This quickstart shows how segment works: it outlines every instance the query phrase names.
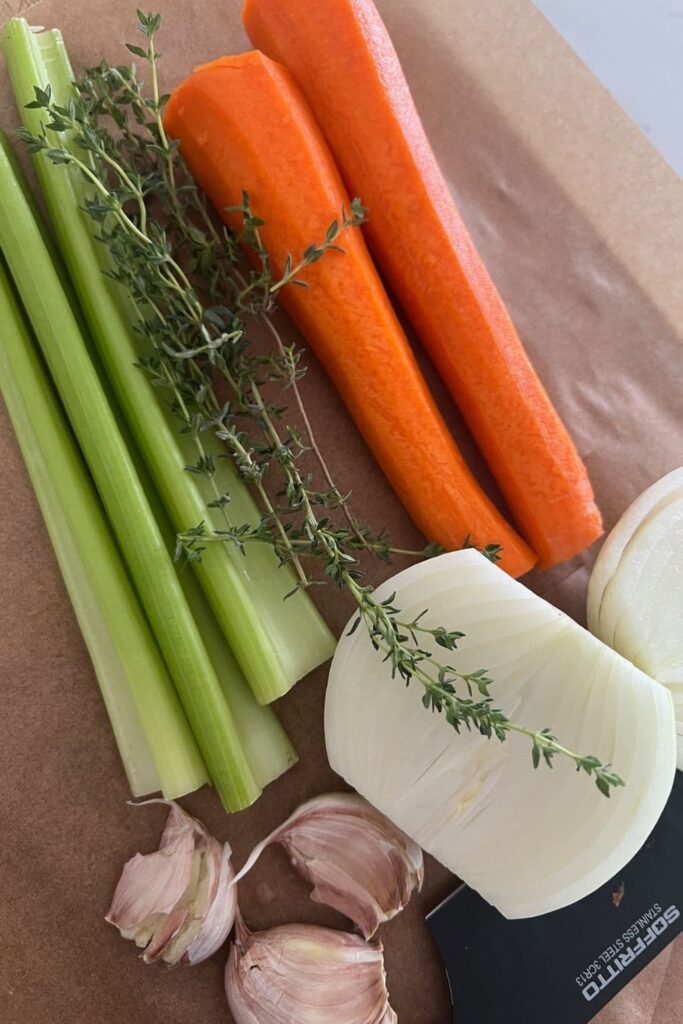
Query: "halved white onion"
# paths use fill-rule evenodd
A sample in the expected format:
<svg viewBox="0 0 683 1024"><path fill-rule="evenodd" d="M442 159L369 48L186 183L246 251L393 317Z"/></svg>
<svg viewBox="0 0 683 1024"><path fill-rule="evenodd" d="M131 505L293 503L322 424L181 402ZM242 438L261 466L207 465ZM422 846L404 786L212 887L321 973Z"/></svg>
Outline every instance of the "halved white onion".
<svg viewBox="0 0 683 1024"><path fill-rule="evenodd" d="M592 572L589 584L587 604L587 620L590 631L604 639L600 630L600 622L603 598L607 587L614 575L626 547L638 529L650 516L671 503L683 499L683 466L664 476L649 487L632 503L609 534L602 546Z"/></svg>
<svg viewBox="0 0 683 1024"><path fill-rule="evenodd" d="M424 711L421 685L395 680L361 629L341 639L331 667L325 718L327 748L331 766L410 836L510 918L547 913L582 898L618 872L639 849L659 817L671 789L675 765L675 726L670 694L563 614L472 550L444 555L409 568L384 584L376 593L381 601L396 593L395 602L407 621L428 607L424 623L462 630L467 636L454 654L432 646L437 655L455 661L460 671L489 670L495 702L510 718L535 730L550 726L568 748L612 762L627 784L606 799L585 775L578 775L571 761L557 757L554 769L532 770L528 738L512 734L504 744L470 733L456 734L442 716Z"/></svg>
<svg viewBox="0 0 683 1024"><path fill-rule="evenodd" d="M598 557L589 586L588 609L589 626L597 636L669 689L674 700L678 738L678 767L683 769L683 468L672 472L647 489L627 511L611 532Z"/></svg>

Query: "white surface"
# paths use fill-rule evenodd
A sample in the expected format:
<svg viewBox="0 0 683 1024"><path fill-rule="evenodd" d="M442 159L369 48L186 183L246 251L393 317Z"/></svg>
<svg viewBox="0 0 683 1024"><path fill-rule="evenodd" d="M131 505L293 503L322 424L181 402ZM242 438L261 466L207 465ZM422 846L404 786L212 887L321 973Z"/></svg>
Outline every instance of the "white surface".
<svg viewBox="0 0 683 1024"><path fill-rule="evenodd" d="M543 12L646 134L679 174L683 174L683 0L535 0L537 7Z"/></svg>

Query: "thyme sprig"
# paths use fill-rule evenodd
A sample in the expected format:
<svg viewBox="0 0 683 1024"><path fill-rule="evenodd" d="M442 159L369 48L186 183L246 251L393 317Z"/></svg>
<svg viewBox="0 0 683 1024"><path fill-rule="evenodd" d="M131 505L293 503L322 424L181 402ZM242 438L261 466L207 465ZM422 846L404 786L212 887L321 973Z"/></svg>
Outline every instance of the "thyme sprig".
<svg viewBox="0 0 683 1024"><path fill-rule="evenodd" d="M339 490L315 436L299 386L305 374L301 349L284 343L277 326L277 300L286 287L308 287L305 270L331 252L343 253L343 234L362 225L366 212L356 198L300 256L290 256L277 276L262 238L263 224L245 192L237 208L242 225L239 235L217 224L163 125L163 111L168 98L160 93L155 38L162 19L137 11L144 44L127 48L148 67L151 94L147 94L134 66L102 63L85 71L66 107L54 102L49 88L36 90L32 106L46 111L43 133L20 132L30 151L80 172L92 190L84 204L111 261L106 272L125 290L144 350L138 363L165 395L182 431L192 435L197 460L185 470L212 482L205 520L178 536L176 556L199 561L208 543L230 543L243 551L250 542L267 543L296 574L296 589L328 580L352 597L358 611L351 632L363 624L372 644L390 665L393 676L422 685L424 707L442 715L458 733L464 728L503 742L513 732L530 738L533 767L562 755L591 776L604 796L623 783L608 764L566 750L549 729L536 731L511 722L490 696L493 683L484 669L464 674L434 651L456 652L463 633L425 624L425 613L406 622L392 597L381 602L372 587L363 583L359 556L365 552L388 562L396 554L430 557L442 550L433 544L418 552L394 548L384 532L374 533L354 517L348 495ZM216 458L231 457L241 477L255 487L263 512L257 525L231 522L229 495L218 488ZM303 429L287 421L283 395L292 395ZM212 432L224 445L224 455L215 456L203 441ZM304 457L312 456L325 484L317 487L313 472L305 468ZM501 554L498 545L489 545L483 553L495 563ZM252 249L256 269L244 260L243 246ZM227 389L227 401L218 393L217 380ZM276 498L267 482L280 481Z"/></svg>

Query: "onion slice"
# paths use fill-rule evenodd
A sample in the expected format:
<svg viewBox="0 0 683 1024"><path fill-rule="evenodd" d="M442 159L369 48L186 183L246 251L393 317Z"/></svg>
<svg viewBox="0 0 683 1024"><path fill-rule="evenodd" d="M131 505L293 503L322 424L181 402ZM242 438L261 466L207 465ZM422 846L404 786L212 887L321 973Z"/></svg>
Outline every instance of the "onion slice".
<svg viewBox="0 0 683 1024"><path fill-rule="evenodd" d="M640 526L649 518L671 503L683 500L683 466L664 476L649 487L633 502L610 533L603 544L593 569L589 584L587 604L587 615L588 627L595 635L605 639L601 625L602 607L606 589L616 573L617 568L627 546Z"/></svg>
<svg viewBox="0 0 683 1024"><path fill-rule="evenodd" d="M678 742L678 767L683 769L683 467L670 473L647 489L631 506L614 528L602 548L593 571L588 594L588 625L597 636L669 689L674 701Z"/></svg>
<svg viewBox="0 0 683 1024"><path fill-rule="evenodd" d="M627 784L606 800L569 759L556 758L553 769L532 770L528 739L513 734L503 743L472 733L456 734L441 715L426 713L421 704L422 688L414 681L407 687L394 678L361 629L342 638L331 666L325 713L326 743L331 766L384 814L509 918L527 917L550 912L582 898L616 874L636 854L657 821L672 788L677 743L671 694L567 617L474 551L459 551L415 565L386 582L377 592L378 600L393 599L407 622L428 608L422 623L465 632L458 651L447 656L465 673L485 668L494 681L491 690L495 704L516 721L537 731L550 725L567 748L611 762Z"/></svg>

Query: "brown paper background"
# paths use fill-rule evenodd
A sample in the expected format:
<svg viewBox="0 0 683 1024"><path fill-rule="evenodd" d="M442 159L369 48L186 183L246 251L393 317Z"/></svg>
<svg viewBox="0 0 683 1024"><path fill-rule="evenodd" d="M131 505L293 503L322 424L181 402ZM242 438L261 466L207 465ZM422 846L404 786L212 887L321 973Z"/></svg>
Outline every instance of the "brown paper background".
<svg viewBox="0 0 683 1024"><path fill-rule="evenodd" d="M683 352L683 194L680 181L528 0L379 0L430 135L472 232L546 383L587 462L608 527L644 486L683 461ZM121 863L137 849L154 848L163 813L126 807L127 789L101 701L4 409L0 410L0 777L4 786L0 810L0 1021L7 1024L229 1021L222 989L223 953L196 970L171 973L142 966L131 947L102 921ZM232 844L239 864L254 843L305 798L338 784L325 762L321 723L325 673L321 670L279 704L282 718L301 754L301 762L249 811L226 820L210 790L192 796L185 805ZM403 1024L445 1024L450 1018L445 980L422 918L454 885L448 873L430 860L424 893L383 931L392 1001ZM418 540L324 377L312 361L305 388L311 411L342 487L353 488L360 513L403 544ZM134 37L134 4L113 0L0 0L0 16L26 12L34 23L62 27L75 65L119 54L119 44ZM237 0L156 1L152 6L165 14L166 86L171 86L196 63L245 46ZM600 1014L601 1024L673 1024L683 1017L683 942L668 949ZM313 905L277 851L269 851L243 888L242 902L253 927L300 919L343 926L342 920ZM557 570L528 580L540 592L581 619L592 552ZM438 380L425 367L438 399L485 485L496 493ZM16 120L5 76L0 72L0 119L6 128ZM337 629L349 612L331 592L320 603Z"/></svg>

